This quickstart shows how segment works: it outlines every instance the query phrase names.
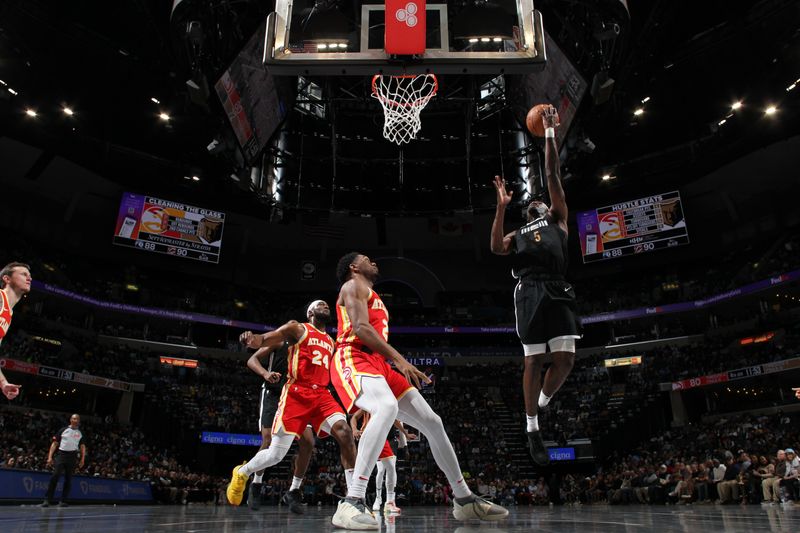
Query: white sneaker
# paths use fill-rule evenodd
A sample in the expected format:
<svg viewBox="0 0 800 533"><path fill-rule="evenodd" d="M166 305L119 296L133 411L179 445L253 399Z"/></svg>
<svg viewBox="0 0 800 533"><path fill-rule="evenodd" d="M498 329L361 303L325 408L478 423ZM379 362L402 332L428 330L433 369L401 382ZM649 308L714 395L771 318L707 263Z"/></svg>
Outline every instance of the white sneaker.
<svg viewBox="0 0 800 533"><path fill-rule="evenodd" d="M461 504L454 500L453 516L458 520L464 521L474 519L489 521L494 521L507 518L508 514L508 510L501 506L495 504L482 498L472 495L472 500L468 502Z"/></svg>
<svg viewBox="0 0 800 533"><path fill-rule="evenodd" d="M372 509L375 512L379 512L381 508L382 501L380 499L376 499L373 504Z"/></svg>
<svg viewBox="0 0 800 533"><path fill-rule="evenodd" d="M346 500L341 500L338 505L337 510L332 519L332 524L336 527L344 529L359 530L376 530L380 529L380 525L374 516L366 507L362 499L352 504Z"/></svg>

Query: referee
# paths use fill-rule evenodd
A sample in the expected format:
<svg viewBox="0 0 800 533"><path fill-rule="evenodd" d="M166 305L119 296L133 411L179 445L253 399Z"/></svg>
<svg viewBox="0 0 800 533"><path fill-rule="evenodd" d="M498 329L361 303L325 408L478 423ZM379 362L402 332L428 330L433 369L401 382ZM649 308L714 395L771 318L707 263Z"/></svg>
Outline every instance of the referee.
<svg viewBox="0 0 800 533"><path fill-rule="evenodd" d="M53 441L50 447L47 462L47 466L54 465L54 469L42 507L49 507L53 499L59 477L63 472L64 478L64 483L59 507L67 507L66 501L70 491L73 472L76 466L81 469L85 463L86 450L83 432L79 429L80 417L77 413L70 416L70 425L62 428L53 436Z"/></svg>

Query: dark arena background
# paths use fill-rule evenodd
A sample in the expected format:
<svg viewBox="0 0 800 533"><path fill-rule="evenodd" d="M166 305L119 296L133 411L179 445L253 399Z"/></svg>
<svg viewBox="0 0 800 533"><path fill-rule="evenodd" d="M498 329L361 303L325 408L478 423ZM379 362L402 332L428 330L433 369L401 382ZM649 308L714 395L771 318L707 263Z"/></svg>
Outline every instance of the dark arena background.
<svg viewBox="0 0 800 533"><path fill-rule="evenodd" d="M397 460L395 508L375 506L375 476L368 483L365 512L380 530L481 532L800 531L800 326L800 3L793 1L460 0L437 3L358 0L133 0L121 2L7 0L0 4L0 264L22 263L3 271L0 311L0 532L195 531L330 531L349 494L337 441L318 438L299 492L291 488L296 444L239 506L228 503L232 469L259 451L262 378L246 366L251 350L238 340L245 330L264 335L290 320L306 321L308 303L321 298L331 307L328 334L337 339L337 262L349 251L367 255L380 269L373 288L388 310L388 343L431 380L419 392L440 418L470 492L509 511L499 521L457 520L458 497L430 450L439 446L411 424L407 446L393 429L387 436ZM526 284L575 288L567 305L583 328L573 356L564 348L526 356L518 334L534 311L543 331L554 328L553 293L529 310L514 295ZM535 419L550 462L534 462L522 384L531 360L570 374ZM553 208L540 224L566 242L523 255L521 230L505 250L491 239L496 213L505 213L501 236L523 227L532 199ZM553 105L561 121L542 139L526 129L526 114L536 103ZM516 281L510 272L533 257L565 253L569 265ZM429 82L422 92L404 95L373 90L374 74L396 83ZM421 105L420 128L401 140L384 138L386 113L410 128ZM60 480L47 497L51 476L75 469L68 496ZM497 174L511 199L498 211ZM529 247L540 243L539 230L527 233ZM340 362L339 351L329 359L331 376ZM565 334L553 331L531 345Z"/></svg>

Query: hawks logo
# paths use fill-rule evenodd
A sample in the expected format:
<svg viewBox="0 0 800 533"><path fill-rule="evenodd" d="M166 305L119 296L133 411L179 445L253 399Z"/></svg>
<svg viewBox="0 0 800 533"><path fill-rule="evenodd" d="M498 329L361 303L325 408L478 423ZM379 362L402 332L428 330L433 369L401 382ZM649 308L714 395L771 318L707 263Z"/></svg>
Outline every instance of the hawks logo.
<svg viewBox="0 0 800 533"><path fill-rule="evenodd" d="M345 381L350 381L352 377L352 372L350 368L349 367L345 367L342 372L342 375Z"/></svg>

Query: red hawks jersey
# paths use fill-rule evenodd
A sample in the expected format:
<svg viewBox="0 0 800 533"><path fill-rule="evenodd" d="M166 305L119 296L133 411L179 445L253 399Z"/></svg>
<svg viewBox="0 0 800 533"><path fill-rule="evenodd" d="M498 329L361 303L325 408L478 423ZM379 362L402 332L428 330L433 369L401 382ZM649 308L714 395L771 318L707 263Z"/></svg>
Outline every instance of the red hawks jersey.
<svg viewBox="0 0 800 533"><path fill-rule="evenodd" d="M287 384L295 383L308 386L328 387L330 380L329 363L333 354L334 346L332 338L326 333L317 329L309 323L303 323L304 333L297 343L289 347L287 361L288 366L287 373Z"/></svg>
<svg viewBox="0 0 800 533"><path fill-rule="evenodd" d="M389 328L388 324L389 318L388 311L376 291L370 290L370 295L367 304L369 322L376 331L388 342L388 338ZM352 346L355 350L370 352L356 335L346 309L344 305L337 305L338 332L337 339L337 344Z"/></svg>
<svg viewBox="0 0 800 533"><path fill-rule="evenodd" d="M13 313L7 296L5 291L0 290L0 343L1 343L9 328L12 318Z"/></svg>

